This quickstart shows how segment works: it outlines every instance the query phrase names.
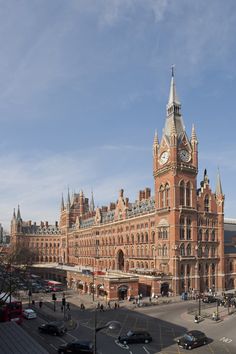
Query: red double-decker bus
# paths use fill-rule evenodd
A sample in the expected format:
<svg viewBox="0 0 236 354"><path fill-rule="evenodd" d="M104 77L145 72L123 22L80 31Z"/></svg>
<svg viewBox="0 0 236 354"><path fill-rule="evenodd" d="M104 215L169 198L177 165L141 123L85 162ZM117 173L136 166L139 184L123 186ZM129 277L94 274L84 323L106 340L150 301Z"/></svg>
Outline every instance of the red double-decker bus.
<svg viewBox="0 0 236 354"><path fill-rule="evenodd" d="M13 321L19 324L21 324L23 319L22 304L22 302L17 300L13 296L8 293L1 293L0 296L0 322Z"/></svg>

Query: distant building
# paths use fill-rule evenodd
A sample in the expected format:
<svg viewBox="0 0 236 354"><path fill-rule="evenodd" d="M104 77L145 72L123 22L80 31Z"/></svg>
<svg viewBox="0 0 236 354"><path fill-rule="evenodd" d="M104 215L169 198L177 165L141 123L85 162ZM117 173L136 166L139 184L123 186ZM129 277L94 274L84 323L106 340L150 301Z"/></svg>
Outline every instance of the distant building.
<svg viewBox="0 0 236 354"><path fill-rule="evenodd" d="M129 284L129 276L134 274L138 282L138 291L145 295L173 292L178 295L184 291L202 292L209 289L220 290L235 286L233 278L225 276L225 257L230 265L230 255L225 256L224 226L224 199L219 172L217 175L216 190L212 192L206 169L199 187L197 189L198 159L198 141L194 125L190 137L186 133L181 112L181 105L177 96L174 77L172 72L169 98L167 106L165 123L162 136L160 140L156 131L153 144L153 163L154 193L152 197L150 188L139 191L138 198L135 202L130 202L121 188L117 201L101 208L94 208L93 194L90 203L83 192L68 194L66 204L62 196L59 224L50 225L46 222L38 225L22 221L19 207L16 215L14 210L11 226L12 243L25 243L36 252L35 262L44 263L62 263L107 273L113 278L113 285L106 289L107 297L113 297L125 297L131 294L135 284ZM93 280L83 273L74 274L68 271L68 284L74 284L85 292L92 292ZM114 284L114 279L119 279L118 283ZM122 281L122 275L128 279Z"/></svg>

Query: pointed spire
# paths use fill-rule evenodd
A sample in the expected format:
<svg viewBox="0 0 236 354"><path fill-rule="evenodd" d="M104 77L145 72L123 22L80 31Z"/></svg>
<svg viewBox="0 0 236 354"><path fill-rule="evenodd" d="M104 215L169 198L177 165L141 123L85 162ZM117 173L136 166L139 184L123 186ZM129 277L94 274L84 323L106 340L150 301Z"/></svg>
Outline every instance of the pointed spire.
<svg viewBox="0 0 236 354"><path fill-rule="evenodd" d="M158 146L159 144L157 130L155 130L155 132L153 146Z"/></svg>
<svg viewBox="0 0 236 354"><path fill-rule="evenodd" d="M198 142L196 133L194 124L193 123L192 128L191 141Z"/></svg>
<svg viewBox="0 0 236 354"><path fill-rule="evenodd" d="M205 184L209 184L209 182L210 182L207 174L207 170L205 168L204 170L204 179L203 180Z"/></svg>
<svg viewBox="0 0 236 354"><path fill-rule="evenodd" d="M93 193L93 191L91 191L91 195L90 208L89 207L90 211L90 212L94 212L95 208L94 198Z"/></svg>
<svg viewBox="0 0 236 354"><path fill-rule="evenodd" d="M180 105L180 102L178 98L175 85L174 74L174 66L173 64L171 68L172 70L171 81L169 97L167 108L168 108L173 105L178 104L176 105Z"/></svg>
<svg viewBox="0 0 236 354"><path fill-rule="evenodd" d="M68 190L67 201L67 207L70 207L71 206L70 197L69 187L68 186Z"/></svg>
<svg viewBox="0 0 236 354"><path fill-rule="evenodd" d="M17 217L17 220L21 220L20 206L18 205L17 215L16 219Z"/></svg>
<svg viewBox="0 0 236 354"><path fill-rule="evenodd" d="M217 179L216 184L216 195L218 196L223 195L221 181L219 169L218 167Z"/></svg>
<svg viewBox="0 0 236 354"><path fill-rule="evenodd" d="M65 209L64 200L63 194L62 192L61 206L61 210L63 211Z"/></svg>
<svg viewBox="0 0 236 354"><path fill-rule="evenodd" d="M15 207L13 210L13 219L16 219Z"/></svg>

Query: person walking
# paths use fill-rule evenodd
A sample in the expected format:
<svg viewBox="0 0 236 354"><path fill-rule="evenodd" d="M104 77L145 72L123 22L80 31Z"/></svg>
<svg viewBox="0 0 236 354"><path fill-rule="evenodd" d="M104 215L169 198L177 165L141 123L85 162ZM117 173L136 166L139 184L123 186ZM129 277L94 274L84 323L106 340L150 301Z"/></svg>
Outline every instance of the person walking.
<svg viewBox="0 0 236 354"><path fill-rule="evenodd" d="M71 303L67 302L67 310L70 311L70 304Z"/></svg>

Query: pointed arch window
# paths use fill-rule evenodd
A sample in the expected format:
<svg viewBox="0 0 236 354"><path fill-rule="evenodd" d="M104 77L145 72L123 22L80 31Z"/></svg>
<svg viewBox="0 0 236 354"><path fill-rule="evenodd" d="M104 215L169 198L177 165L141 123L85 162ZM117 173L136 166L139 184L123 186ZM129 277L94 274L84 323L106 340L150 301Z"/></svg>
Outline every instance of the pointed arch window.
<svg viewBox="0 0 236 354"><path fill-rule="evenodd" d="M166 245L164 245L163 248L163 256L168 256L168 250Z"/></svg>
<svg viewBox="0 0 236 354"><path fill-rule="evenodd" d="M181 206L185 205L185 188L184 181L181 181L180 186L180 205L183 205Z"/></svg>
<svg viewBox="0 0 236 354"><path fill-rule="evenodd" d="M191 206L191 189L190 182L187 182L186 187L186 206Z"/></svg>
<svg viewBox="0 0 236 354"><path fill-rule="evenodd" d="M209 257L209 248L207 244L205 247L205 257Z"/></svg>
<svg viewBox="0 0 236 354"><path fill-rule="evenodd" d="M186 250L187 256L191 256L191 244L188 244Z"/></svg>
<svg viewBox="0 0 236 354"><path fill-rule="evenodd" d="M213 241L214 243L215 239L215 231L213 228L211 235L211 241Z"/></svg>
<svg viewBox="0 0 236 354"><path fill-rule="evenodd" d="M185 256L185 248L183 242L180 246L180 254L181 256Z"/></svg>
<svg viewBox="0 0 236 354"><path fill-rule="evenodd" d="M209 197L210 196L206 195L204 201L204 210L207 212L209 212Z"/></svg>
<svg viewBox="0 0 236 354"><path fill-rule="evenodd" d="M206 229L205 234L205 241L208 242L209 240L209 231L210 230Z"/></svg>
<svg viewBox="0 0 236 354"><path fill-rule="evenodd" d="M184 240L185 238L185 222L183 217L181 217L180 220L180 240Z"/></svg>
<svg viewBox="0 0 236 354"><path fill-rule="evenodd" d="M187 264L186 270L187 276L191 276L190 275L191 268L189 264Z"/></svg>
<svg viewBox="0 0 236 354"><path fill-rule="evenodd" d="M202 247L200 244L198 247L198 257L202 257Z"/></svg>
<svg viewBox="0 0 236 354"><path fill-rule="evenodd" d="M198 231L198 241L202 241L202 230L201 227Z"/></svg>
<svg viewBox="0 0 236 354"><path fill-rule="evenodd" d="M191 219L189 218L187 218L187 240L191 240Z"/></svg>
<svg viewBox="0 0 236 354"><path fill-rule="evenodd" d="M214 257L215 257L216 254L215 249L216 251L215 246L212 246L211 254L213 258Z"/></svg>
<svg viewBox="0 0 236 354"><path fill-rule="evenodd" d="M168 182L165 186L165 203L166 205L164 206L169 207L170 205L170 188Z"/></svg>
<svg viewBox="0 0 236 354"><path fill-rule="evenodd" d="M165 193L164 188L162 185L160 188L160 208L164 208L165 202Z"/></svg>
<svg viewBox="0 0 236 354"><path fill-rule="evenodd" d="M162 256L162 249L161 245L158 245L158 256Z"/></svg>

